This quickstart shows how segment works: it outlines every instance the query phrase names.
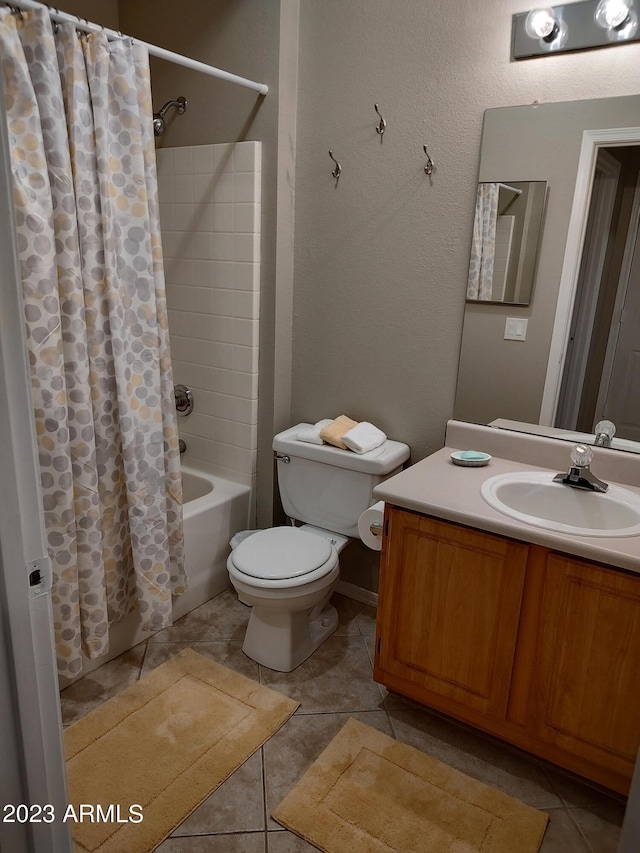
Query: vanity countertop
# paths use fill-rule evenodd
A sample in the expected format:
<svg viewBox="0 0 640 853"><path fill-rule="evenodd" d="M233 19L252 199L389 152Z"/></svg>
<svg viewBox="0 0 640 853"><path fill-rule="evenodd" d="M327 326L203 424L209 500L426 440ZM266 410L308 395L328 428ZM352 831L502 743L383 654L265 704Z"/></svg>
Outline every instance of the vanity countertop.
<svg viewBox="0 0 640 853"><path fill-rule="evenodd" d="M447 446L378 485L374 490L374 497L390 504L439 518L534 544L635 572L640 574L640 536L610 538L571 535L556 532L515 520L501 513L485 502L480 493L481 484L488 478L499 474L522 471L537 471L557 473L567 467L562 465L555 469L494 456L487 466L479 467L468 467L453 465L450 453L471 447L478 448L478 443L462 445L457 442ZM624 484L625 488L640 495L640 487Z"/></svg>

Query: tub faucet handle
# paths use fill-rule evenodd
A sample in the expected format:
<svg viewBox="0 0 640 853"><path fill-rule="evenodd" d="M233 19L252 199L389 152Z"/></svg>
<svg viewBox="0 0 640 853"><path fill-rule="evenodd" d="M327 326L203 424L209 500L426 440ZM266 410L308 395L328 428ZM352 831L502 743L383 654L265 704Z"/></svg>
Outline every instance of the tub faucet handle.
<svg viewBox="0 0 640 853"><path fill-rule="evenodd" d="M189 415L193 410L194 406L193 399L193 392L183 384L174 385L174 394L176 410L179 416L184 416Z"/></svg>

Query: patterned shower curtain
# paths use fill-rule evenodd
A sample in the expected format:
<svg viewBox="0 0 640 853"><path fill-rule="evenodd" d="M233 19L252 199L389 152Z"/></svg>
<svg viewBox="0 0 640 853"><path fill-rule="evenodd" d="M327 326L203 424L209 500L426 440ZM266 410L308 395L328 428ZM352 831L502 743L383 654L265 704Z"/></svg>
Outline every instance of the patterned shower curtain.
<svg viewBox="0 0 640 853"><path fill-rule="evenodd" d="M186 585L183 563L182 493L159 225L148 54L126 38L110 44L103 32L80 38L71 24L53 28L46 10L18 13L0 9L0 49L11 156L15 212L46 531L54 578L52 597L59 672L70 677L81 671L81 649L92 659L108 651L108 625L137 607L145 630L157 630L171 624L172 594L181 594Z"/></svg>
<svg viewBox="0 0 640 853"><path fill-rule="evenodd" d="M497 183L478 183L473 233L467 292L467 299L484 301L492 299L492 293L499 187Z"/></svg>

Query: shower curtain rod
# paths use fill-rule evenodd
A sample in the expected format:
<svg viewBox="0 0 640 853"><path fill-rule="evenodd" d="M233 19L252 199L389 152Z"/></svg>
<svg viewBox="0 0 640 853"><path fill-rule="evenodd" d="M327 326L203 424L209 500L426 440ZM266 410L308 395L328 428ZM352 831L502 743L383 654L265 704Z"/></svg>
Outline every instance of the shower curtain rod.
<svg viewBox="0 0 640 853"><path fill-rule="evenodd" d="M190 58L140 40L132 38L133 42L146 48L150 55L185 67L253 90L262 95L266 95L268 91L268 85L250 80ZM53 21L61 23L72 23L76 28L85 32L105 32L108 38L112 40L128 37L121 33L90 22L86 19L71 15L32 0L2 0L8 7L26 11L38 9L45 9Z"/></svg>

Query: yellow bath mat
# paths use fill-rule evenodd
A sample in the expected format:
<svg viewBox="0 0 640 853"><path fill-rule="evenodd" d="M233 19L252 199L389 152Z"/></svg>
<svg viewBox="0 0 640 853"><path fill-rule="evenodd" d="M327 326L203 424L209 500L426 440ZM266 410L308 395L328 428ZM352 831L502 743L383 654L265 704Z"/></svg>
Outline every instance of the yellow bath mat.
<svg viewBox="0 0 640 853"><path fill-rule="evenodd" d="M350 717L343 728L272 814L278 822L327 853L455 853L537 853L545 831L548 816Z"/></svg>
<svg viewBox="0 0 640 853"><path fill-rule="evenodd" d="M264 742L281 727L299 706L296 702L187 648L66 730L65 736L70 807L67 811L67 823L71 823L75 853L149 853Z"/></svg>

